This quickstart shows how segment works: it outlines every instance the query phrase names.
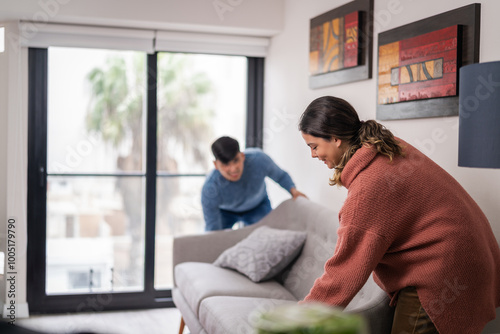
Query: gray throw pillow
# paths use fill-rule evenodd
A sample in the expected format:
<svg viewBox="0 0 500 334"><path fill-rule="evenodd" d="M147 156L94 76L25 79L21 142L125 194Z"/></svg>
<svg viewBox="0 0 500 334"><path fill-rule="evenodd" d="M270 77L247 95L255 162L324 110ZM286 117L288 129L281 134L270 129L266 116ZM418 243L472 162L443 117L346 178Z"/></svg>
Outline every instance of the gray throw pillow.
<svg viewBox="0 0 500 334"><path fill-rule="evenodd" d="M225 250L217 259L213 264L217 266L234 269L250 278L253 282L258 282L270 279L282 271L299 253L306 239L307 232L276 229L271 228L267 226L262 226L253 231L249 236L242 240L234 246Z"/></svg>

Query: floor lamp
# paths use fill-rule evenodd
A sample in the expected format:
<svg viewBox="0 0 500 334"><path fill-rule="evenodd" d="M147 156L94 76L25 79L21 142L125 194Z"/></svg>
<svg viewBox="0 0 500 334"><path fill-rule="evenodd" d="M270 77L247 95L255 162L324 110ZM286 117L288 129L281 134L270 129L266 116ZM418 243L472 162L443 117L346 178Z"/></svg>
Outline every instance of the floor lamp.
<svg viewBox="0 0 500 334"><path fill-rule="evenodd" d="M458 166L467 167L492 168L500 168L500 61L477 63L465 66L460 69L459 94L459 143Z"/></svg>

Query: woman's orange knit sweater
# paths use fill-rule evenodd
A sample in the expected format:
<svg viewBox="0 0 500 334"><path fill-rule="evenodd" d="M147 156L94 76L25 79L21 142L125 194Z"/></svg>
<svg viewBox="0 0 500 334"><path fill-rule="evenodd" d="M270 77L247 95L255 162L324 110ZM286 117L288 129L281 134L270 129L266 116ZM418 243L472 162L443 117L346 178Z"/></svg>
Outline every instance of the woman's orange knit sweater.
<svg viewBox="0 0 500 334"><path fill-rule="evenodd" d="M441 334L471 334L480 333L486 323L495 318L495 308L500 306L500 249L487 219L479 207L455 179L431 160L409 144L401 141L406 156L394 158L393 162L370 147L362 147L353 156L344 168L341 178L343 184L348 190L347 198L339 214L338 240L334 254L326 263L324 275L317 279L305 300L322 302L345 307L360 289L373 271L375 282L392 297L391 305L397 303L397 294L400 289L410 286L416 286L420 301Z"/></svg>

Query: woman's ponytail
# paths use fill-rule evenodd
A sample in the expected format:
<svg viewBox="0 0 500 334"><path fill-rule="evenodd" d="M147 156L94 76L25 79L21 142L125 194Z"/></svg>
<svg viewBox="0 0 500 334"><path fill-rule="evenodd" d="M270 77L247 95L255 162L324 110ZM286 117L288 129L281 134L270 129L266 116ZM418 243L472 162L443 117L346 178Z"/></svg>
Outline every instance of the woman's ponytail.
<svg viewBox="0 0 500 334"><path fill-rule="evenodd" d="M403 155L403 151L399 143L395 138L391 131L387 129L381 124L373 120L369 120L362 123L358 132L359 140L362 145L373 145L377 152L382 154L388 157L391 162L394 157Z"/></svg>

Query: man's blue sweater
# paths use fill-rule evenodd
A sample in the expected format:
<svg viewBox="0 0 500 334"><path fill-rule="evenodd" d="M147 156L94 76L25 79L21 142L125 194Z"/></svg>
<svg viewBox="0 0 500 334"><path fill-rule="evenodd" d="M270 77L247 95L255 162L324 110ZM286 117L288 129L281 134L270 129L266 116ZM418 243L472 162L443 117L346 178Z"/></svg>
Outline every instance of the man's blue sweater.
<svg viewBox="0 0 500 334"><path fill-rule="evenodd" d="M209 173L203 186L201 199L204 217L207 229L212 230L221 229L222 223L220 209L238 213L244 212L255 208L267 198L267 194L265 182L265 178L269 177L276 182L282 187L288 191L295 186L289 174L277 166L271 158L260 149L256 148L249 148L244 151L245 157L243 171L241 178L237 181L233 182L226 179L215 169Z"/></svg>

